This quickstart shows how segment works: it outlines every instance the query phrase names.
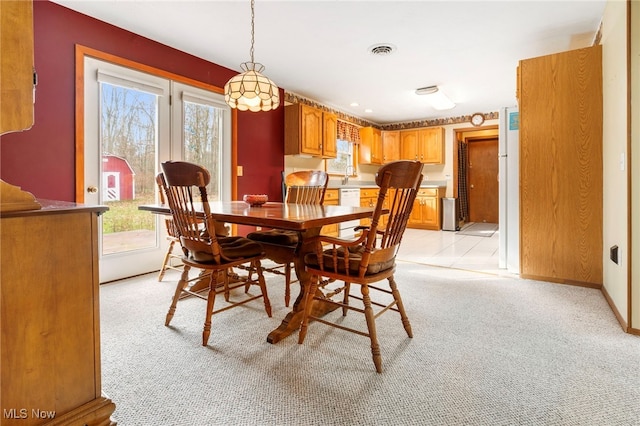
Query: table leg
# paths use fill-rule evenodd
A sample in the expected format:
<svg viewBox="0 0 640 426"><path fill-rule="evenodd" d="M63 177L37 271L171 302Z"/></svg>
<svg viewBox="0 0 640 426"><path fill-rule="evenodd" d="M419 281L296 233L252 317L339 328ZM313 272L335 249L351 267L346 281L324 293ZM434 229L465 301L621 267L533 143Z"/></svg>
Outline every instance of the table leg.
<svg viewBox="0 0 640 426"><path fill-rule="evenodd" d="M269 333L267 338L267 342L274 344L288 336L299 330L302 321L305 293L311 276L305 271L304 256L308 253L314 250L314 246L308 243L311 237L319 235L321 228L314 228L301 233L301 243L294 260L295 270L300 286L300 292L295 301L292 309L285 317L278 328ZM337 306L319 301L315 301L312 310L313 316L322 316L336 309ZM322 297L322 292L318 289L316 294Z"/></svg>

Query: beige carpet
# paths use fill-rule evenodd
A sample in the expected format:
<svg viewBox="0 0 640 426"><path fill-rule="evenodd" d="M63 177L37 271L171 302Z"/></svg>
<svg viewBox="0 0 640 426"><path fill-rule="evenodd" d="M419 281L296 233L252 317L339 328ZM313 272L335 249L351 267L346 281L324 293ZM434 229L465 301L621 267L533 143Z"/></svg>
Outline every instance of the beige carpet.
<svg viewBox="0 0 640 426"><path fill-rule="evenodd" d="M414 331L414 339L407 338L395 313L384 314L378 322L384 372L375 374L367 338L313 323L303 346L294 335L272 346L265 341L268 332L276 327L287 312L282 300L283 282L279 276L268 279L274 318L267 317L259 301L215 316L209 347L200 346L205 302L191 298L180 303L170 328L163 326L177 274L171 270L160 284L154 274L101 286L103 391L117 404L114 418L120 426L147 425L581 425L638 425L640 417L640 337L623 333L600 292L596 290L399 262L397 278Z"/></svg>

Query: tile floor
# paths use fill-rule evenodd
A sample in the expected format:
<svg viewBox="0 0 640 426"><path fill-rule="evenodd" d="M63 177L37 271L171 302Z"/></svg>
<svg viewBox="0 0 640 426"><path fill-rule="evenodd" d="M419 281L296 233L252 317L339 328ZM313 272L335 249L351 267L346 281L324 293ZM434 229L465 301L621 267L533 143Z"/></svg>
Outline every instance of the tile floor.
<svg viewBox="0 0 640 426"><path fill-rule="evenodd" d="M399 261L411 262L458 269L478 271L502 275L508 272L504 269L499 269L499 256L498 252L499 240L499 230L489 236L478 236L464 235L457 231L435 231L412 229L406 229L397 257Z"/></svg>

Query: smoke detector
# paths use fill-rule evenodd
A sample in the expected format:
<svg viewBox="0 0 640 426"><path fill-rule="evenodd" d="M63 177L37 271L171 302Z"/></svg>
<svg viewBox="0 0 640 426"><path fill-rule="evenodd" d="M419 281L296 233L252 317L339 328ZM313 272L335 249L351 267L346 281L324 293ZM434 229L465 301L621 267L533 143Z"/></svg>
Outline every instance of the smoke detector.
<svg viewBox="0 0 640 426"><path fill-rule="evenodd" d="M393 44L385 43L381 43L369 47L368 50L371 54L379 56L385 56L389 55L394 52L396 48Z"/></svg>

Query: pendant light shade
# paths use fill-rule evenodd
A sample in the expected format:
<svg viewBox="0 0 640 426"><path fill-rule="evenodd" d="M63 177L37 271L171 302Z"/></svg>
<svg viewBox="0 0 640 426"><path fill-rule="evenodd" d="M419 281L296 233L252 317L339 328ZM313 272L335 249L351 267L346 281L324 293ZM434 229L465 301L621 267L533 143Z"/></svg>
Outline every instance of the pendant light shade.
<svg viewBox="0 0 640 426"><path fill-rule="evenodd" d="M244 72L233 77L225 84L225 100L228 105L239 110L244 111L248 110L253 112L275 110L279 105L279 91L275 83L260 73L264 68L260 63L247 62L240 65Z"/></svg>
<svg viewBox="0 0 640 426"><path fill-rule="evenodd" d="M278 107L280 103L279 96L279 90L275 83L260 73L265 69L262 64L254 62L254 0L251 0L251 47L250 51L251 61L241 64L242 73L231 78L225 85L225 101L231 108L235 108L242 111L250 111L254 112L263 111L269 111Z"/></svg>

